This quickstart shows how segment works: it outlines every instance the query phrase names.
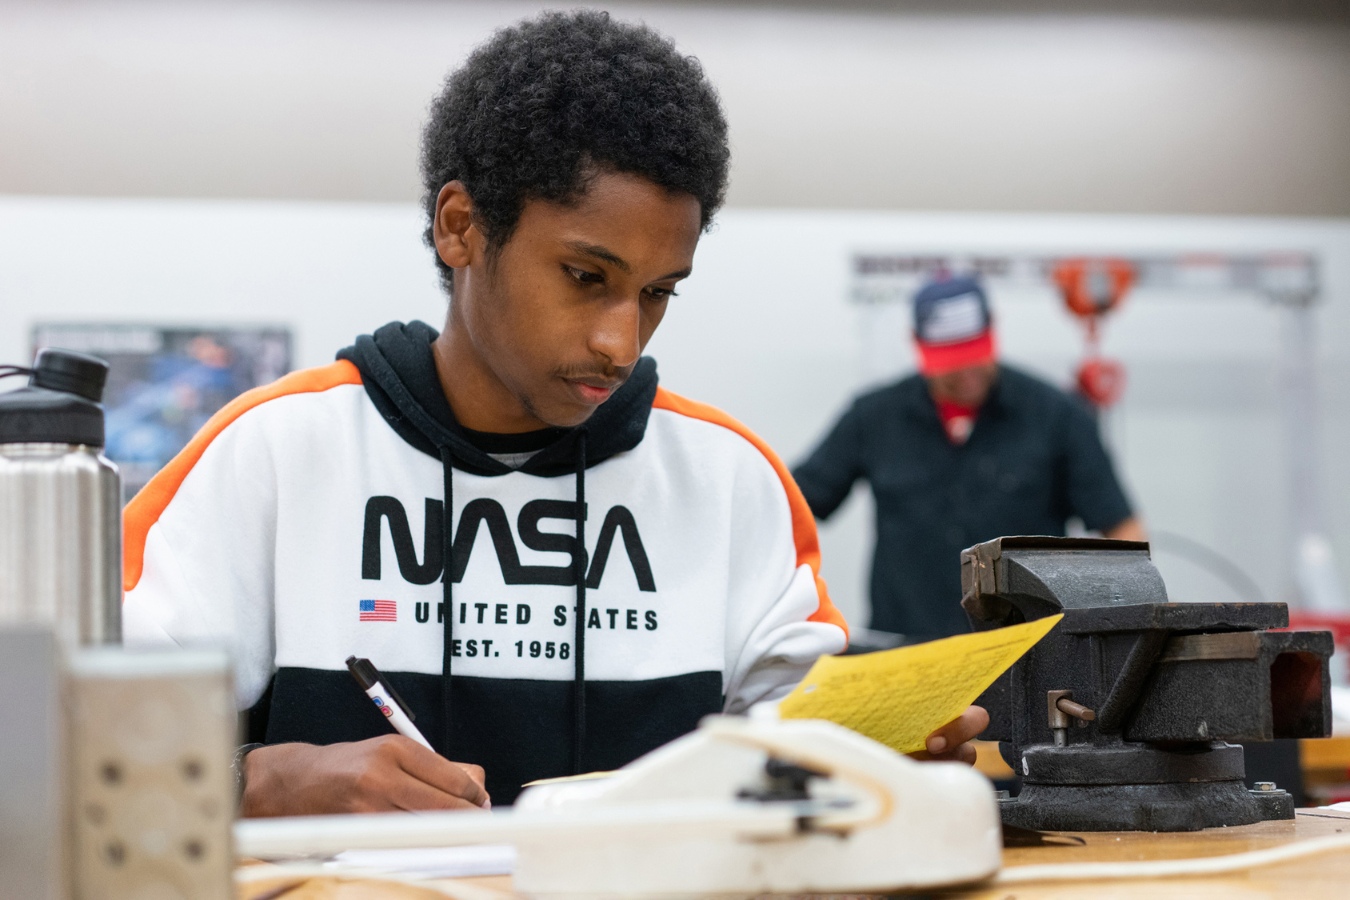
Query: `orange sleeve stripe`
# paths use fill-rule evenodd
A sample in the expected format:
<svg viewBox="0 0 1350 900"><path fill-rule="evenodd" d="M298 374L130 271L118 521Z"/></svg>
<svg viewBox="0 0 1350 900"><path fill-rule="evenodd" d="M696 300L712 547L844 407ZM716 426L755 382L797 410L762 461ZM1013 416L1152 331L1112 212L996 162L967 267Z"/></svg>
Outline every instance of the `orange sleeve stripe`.
<svg viewBox="0 0 1350 900"><path fill-rule="evenodd" d="M287 375L272 383L243 393L214 414L182 451L151 479L126 506L123 516L124 591L131 591L137 586L142 573L147 533L171 502L180 486L211 443L223 430L248 411L271 400L290 395L325 391L337 386L362 383L361 375L353 363L343 360L325 366L298 371Z"/></svg>
<svg viewBox="0 0 1350 900"><path fill-rule="evenodd" d="M750 442L770 463L782 483L790 510L798 565L809 565L814 577L820 606L807 620L834 624L848 633L847 623L830 599L825 583L819 574L820 554L815 519L788 468L768 445L744 425L717 408L693 401L658 387L653 407L715 424L732 431Z"/></svg>

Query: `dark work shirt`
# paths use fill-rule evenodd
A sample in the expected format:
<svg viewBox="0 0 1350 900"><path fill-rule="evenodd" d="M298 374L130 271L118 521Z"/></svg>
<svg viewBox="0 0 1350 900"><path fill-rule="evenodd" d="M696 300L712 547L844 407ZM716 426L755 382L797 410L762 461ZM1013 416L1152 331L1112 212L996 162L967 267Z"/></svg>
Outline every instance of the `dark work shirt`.
<svg viewBox="0 0 1350 900"><path fill-rule="evenodd" d="M1133 515L1099 435L1095 418L1082 402L1019 370L1004 365L966 443L954 445L946 435L925 381L917 374L857 398L814 452L793 473L815 515L824 520L844 501L856 480L867 479L875 496L876 537L871 578L871 628L926 639L970 631L961 606L959 555L963 548L1003 535L1065 535L1066 520L1077 515L1090 530L1108 530Z"/></svg>

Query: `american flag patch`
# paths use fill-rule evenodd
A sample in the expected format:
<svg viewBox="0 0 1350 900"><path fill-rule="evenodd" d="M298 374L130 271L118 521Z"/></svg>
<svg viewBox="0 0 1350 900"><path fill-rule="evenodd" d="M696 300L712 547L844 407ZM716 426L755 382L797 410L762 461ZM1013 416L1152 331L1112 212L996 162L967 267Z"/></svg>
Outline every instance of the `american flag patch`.
<svg viewBox="0 0 1350 900"><path fill-rule="evenodd" d="M397 610L396 601L390 600L378 600L364 599L359 601L359 622L397 622Z"/></svg>

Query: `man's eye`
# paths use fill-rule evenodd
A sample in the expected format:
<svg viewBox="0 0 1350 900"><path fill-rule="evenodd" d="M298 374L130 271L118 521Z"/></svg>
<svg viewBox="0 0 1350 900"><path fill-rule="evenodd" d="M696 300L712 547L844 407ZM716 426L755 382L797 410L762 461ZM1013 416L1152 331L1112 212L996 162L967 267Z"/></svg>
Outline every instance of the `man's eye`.
<svg viewBox="0 0 1350 900"><path fill-rule="evenodd" d="M601 274L565 265L564 264L563 269L568 275L581 284L598 284L603 283L605 277Z"/></svg>
<svg viewBox="0 0 1350 900"><path fill-rule="evenodd" d="M665 300L679 295L674 290L670 289L653 287L647 289L646 293L650 299L657 300Z"/></svg>

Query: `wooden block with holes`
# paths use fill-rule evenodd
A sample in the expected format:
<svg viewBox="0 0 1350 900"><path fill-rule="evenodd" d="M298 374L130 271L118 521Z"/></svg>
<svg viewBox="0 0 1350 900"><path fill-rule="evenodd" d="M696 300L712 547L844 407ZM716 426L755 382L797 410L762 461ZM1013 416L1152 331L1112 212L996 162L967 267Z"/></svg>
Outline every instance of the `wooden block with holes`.
<svg viewBox="0 0 1350 900"><path fill-rule="evenodd" d="M223 654L200 651L129 652L117 647L84 649L73 654L67 691L73 884L76 900L127 900L147 897L189 900L226 900L233 895L231 826L234 804L234 780L230 770L236 720L228 662Z"/></svg>

